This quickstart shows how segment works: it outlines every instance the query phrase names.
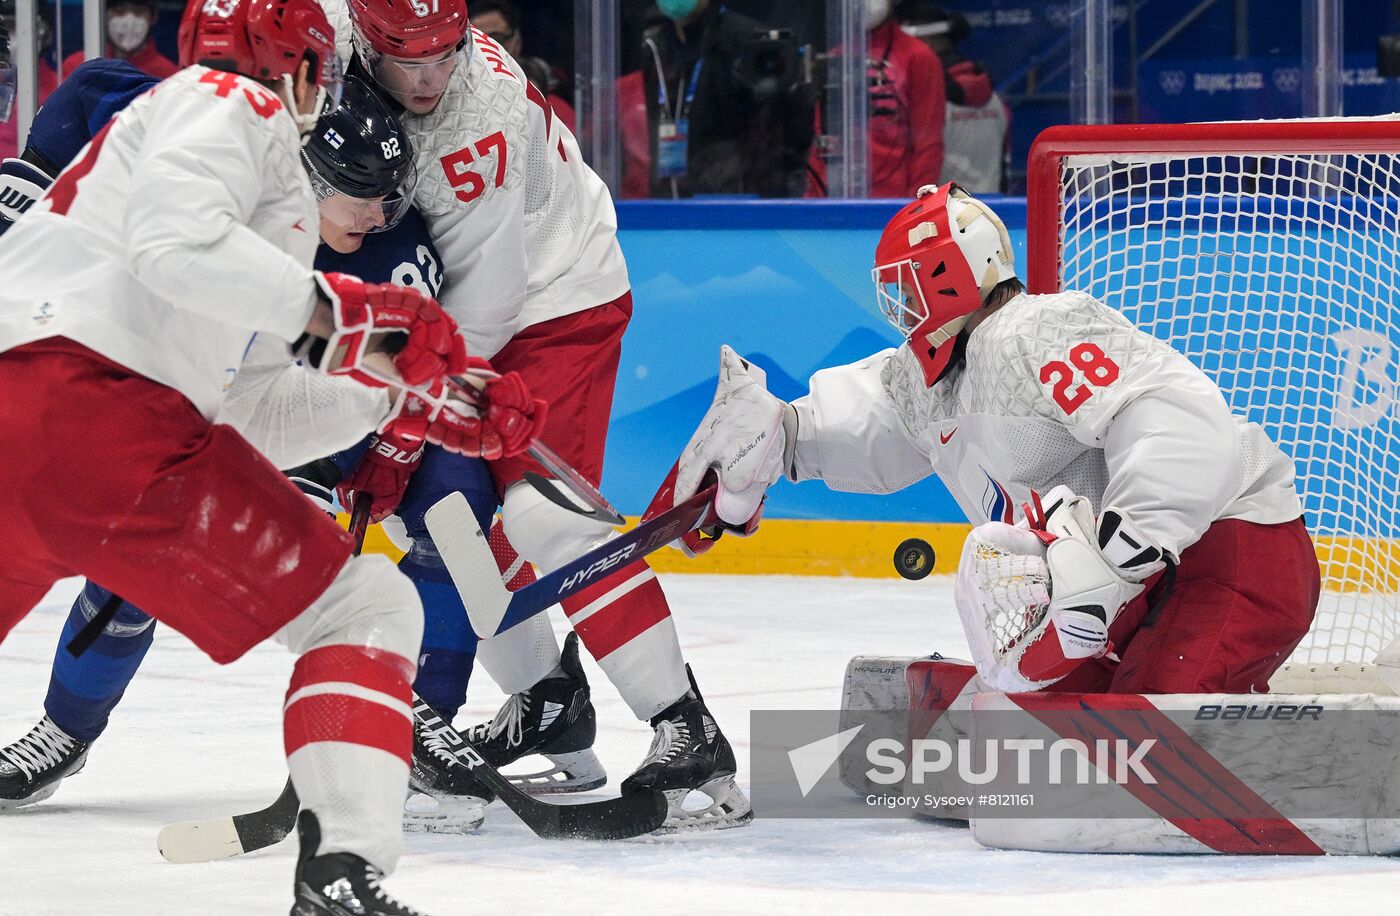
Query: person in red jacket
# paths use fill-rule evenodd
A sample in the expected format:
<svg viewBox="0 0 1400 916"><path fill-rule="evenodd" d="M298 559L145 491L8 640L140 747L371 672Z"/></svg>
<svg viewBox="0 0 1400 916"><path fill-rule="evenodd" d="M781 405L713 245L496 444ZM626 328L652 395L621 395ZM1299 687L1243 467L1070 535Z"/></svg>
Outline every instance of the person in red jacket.
<svg viewBox="0 0 1400 916"><path fill-rule="evenodd" d="M179 68L174 62L159 52L151 36L151 30L158 18L158 11L153 0L115 0L107 6L106 17L108 41L104 57L123 59L136 68L149 75L163 80L177 72ZM83 50L78 50L64 59L62 69L65 76L80 65L85 59Z"/></svg>
<svg viewBox="0 0 1400 916"><path fill-rule="evenodd" d="M890 11L889 0L868 0L867 64L870 83L868 109L869 155L869 197L914 197L920 187L939 181L943 163L943 127L946 115L945 85L942 62L923 42L903 32Z"/></svg>
<svg viewBox="0 0 1400 916"><path fill-rule="evenodd" d="M866 53L869 91L868 106L868 196L874 198L913 198L920 187L940 181L944 151L943 130L946 114L946 95L943 67L937 55L918 39L905 33L892 15L889 0L866 0L868 29ZM825 163L814 150L810 163L807 197L828 197Z"/></svg>

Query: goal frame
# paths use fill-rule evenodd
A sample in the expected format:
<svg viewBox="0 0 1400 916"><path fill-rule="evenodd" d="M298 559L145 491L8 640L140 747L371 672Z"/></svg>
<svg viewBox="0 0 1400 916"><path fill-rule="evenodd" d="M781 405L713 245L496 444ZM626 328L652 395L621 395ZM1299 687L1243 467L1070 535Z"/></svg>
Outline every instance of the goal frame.
<svg viewBox="0 0 1400 916"><path fill-rule="evenodd" d="M1230 155L1307 153L1318 154L1400 154L1400 120L1360 119L1231 122L1186 124L1074 125L1053 126L1041 132L1032 145L1027 168L1027 288L1032 294L1060 292L1062 208L1060 198L1061 164L1066 157L1081 155L1112 155L1116 153L1144 155L1203 154Z"/></svg>

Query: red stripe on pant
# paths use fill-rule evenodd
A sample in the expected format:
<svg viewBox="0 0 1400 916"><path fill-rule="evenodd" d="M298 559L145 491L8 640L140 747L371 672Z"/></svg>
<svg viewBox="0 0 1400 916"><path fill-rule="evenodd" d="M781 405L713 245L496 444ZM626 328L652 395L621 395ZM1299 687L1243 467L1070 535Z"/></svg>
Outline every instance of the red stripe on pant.
<svg viewBox="0 0 1400 916"><path fill-rule="evenodd" d="M1128 780L1122 787L1167 821L1211 850L1234 854L1271 854L1324 855L1324 851L1290 820L1275 809L1143 696L1128 694L1064 694L1030 693L1006 695L1063 737L1081 740L1091 747L1092 762L1103 771L1124 773ZM1113 755L1114 741L1125 739L1139 748L1150 737L1171 753L1147 756L1142 763L1158 782L1152 785L1142 780ZM1107 756L1100 756L1098 739L1106 740ZM1108 717L1093 716L1093 712L1106 712Z"/></svg>
<svg viewBox="0 0 1400 916"><path fill-rule="evenodd" d="M306 745L318 742L344 742L382 750L410 764L412 749L412 725L406 714L389 708L379 703L341 694L321 694L297 700L284 713L284 743L287 757Z"/></svg>
<svg viewBox="0 0 1400 916"><path fill-rule="evenodd" d="M299 659L293 673L288 692L288 699L301 690L318 684L347 683L385 694L404 705L401 711L378 702L338 693L326 693L307 696L293 702L284 712L284 742L287 756L312 742L345 742L384 750L408 763L411 757L412 727L407 711L412 695L409 680L414 669L410 661L394 653L360 646L334 645L311 650Z"/></svg>
<svg viewBox="0 0 1400 916"><path fill-rule="evenodd" d="M654 576L572 626L595 659L601 660L671 615L669 606L659 583ZM638 575L650 575L650 566L641 559L560 603L570 617Z"/></svg>
<svg viewBox="0 0 1400 916"><path fill-rule="evenodd" d="M312 649L300 657L293 672L287 696L311 684L326 682L347 682L384 693L409 705L411 698L410 681L413 675L412 663L398 654L368 647L339 644Z"/></svg>

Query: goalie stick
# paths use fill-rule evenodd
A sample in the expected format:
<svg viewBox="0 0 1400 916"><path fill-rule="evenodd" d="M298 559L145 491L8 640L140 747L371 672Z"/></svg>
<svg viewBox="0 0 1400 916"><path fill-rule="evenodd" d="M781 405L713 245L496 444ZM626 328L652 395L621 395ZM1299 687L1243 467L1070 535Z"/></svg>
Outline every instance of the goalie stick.
<svg viewBox="0 0 1400 916"><path fill-rule="evenodd" d="M716 487L710 484L684 501L632 529L613 538L516 592L509 591L502 582L500 573L487 539L463 494L455 493L438 502L424 515L428 531L466 607L472 627L480 638L489 638L545 610L630 562L641 558L703 526L714 523L712 508Z"/></svg>
<svg viewBox="0 0 1400 916"><path fill-rule="evenodd" d="M652 832L664 824L668 807L664 794L648 790L598 802L558 805L540 800L521 791L478 753L466 740L415 694L413 712L415 720L438 735L445 747L483 783L538 836L547 839L569 838L605 840L630 838ZM201 862L233 857L277 844L294 830L300 803L289 778L277 800L265 808L250 813L168 825L161 830L156 842L165 860L179 864ZM357 500L350 527L360 545L363 540L370 500ZM499 579L499 572L493 565L491 574Z"/></svg>

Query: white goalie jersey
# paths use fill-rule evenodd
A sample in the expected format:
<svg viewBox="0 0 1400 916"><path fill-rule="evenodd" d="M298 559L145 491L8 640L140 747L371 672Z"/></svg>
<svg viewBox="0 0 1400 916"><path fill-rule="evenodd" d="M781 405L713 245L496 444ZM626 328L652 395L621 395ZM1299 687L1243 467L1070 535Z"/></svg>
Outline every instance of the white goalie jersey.
<svg viewBox="0 0 1400 916"><path fill-rule="evenodd" d="M930 388L908 343L857 363L816 373L809 395L793 403L798 415L797 441L789 474L794 480L821 479L836 490L892 493L936 472L972 522L1013 522L1022 504L1060 484L1089 499L1097 512L1110 505L1128 514L1146 536L1177 558L1217 519L1234 518L1262 524L1286 523L1301 516L1292 463L1257 425L1232 415L1217 386L1183 356L1135 327L1120 314L1086 294L1069 292L1049 295L1019 295L983 321L970 335L963 363Z"/></svg>
<svg viewBox="0 0 1400 916"><path fill-rule="evenodd" d="M432 112L423 115L401 112L400 119L414 145L418 179L414 202L426 220L444 264L445 282L440 303L460 325L472 354L490 358L521 328L614 301L630 288L624 259L616 238L617 220L610 194L601 179L588 168L572 132L554 116L543 95L530 84L515 61L493 40L473 27L442 99ZM336 32L338 52L347 66L352 54L352 32L346 0L320 0Z"/></svg>

